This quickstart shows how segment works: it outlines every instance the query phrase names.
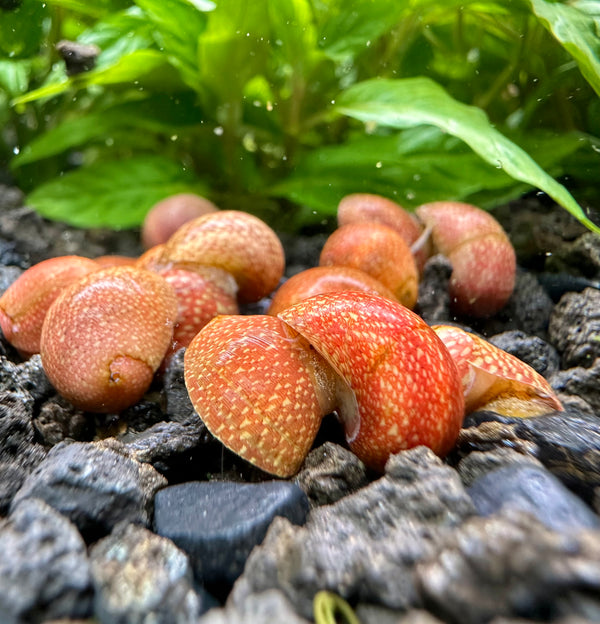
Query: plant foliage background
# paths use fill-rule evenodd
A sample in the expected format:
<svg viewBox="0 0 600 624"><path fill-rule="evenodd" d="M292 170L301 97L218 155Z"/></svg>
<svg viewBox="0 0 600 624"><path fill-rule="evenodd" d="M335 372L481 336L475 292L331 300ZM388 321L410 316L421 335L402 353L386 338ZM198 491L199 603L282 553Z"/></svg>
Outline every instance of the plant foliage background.
<svg viewBox="0 0 600 624"><path fill-rule="evenodd" d="M546 0L214 0L0 0L0 157L8 163L19 185L28 192L28 202L45 216L80 226L130 227L139 224L152 204L167 195L185 190L205 194L222 207L248 210L293 230L332 217L343 194L360 191L382 193L408 208L433 199L459 199L489 208L534 188L547 193L595 231L593 208L600 209L600 1L553 2ZM97 45L100 51L94 70L68 77L55 45L62 39Z"/></svg>

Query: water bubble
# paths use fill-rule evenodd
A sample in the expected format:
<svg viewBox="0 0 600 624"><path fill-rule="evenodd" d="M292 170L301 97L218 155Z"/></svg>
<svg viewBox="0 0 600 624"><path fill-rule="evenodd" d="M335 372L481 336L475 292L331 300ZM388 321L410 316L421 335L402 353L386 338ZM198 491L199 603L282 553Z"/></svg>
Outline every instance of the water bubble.
<svg viewBox="0 0 600 624"><path fill-rule="evenodd" d="M172 134L174 135L171 135L170 139L173 143L174 142L178 140L178 136L177 134Z"/></svg>
<svg viewBox="0 0 600 624"><path fill-rule="evenodd" d="M216 126L213 131L216 136L222 136L224 132L224 131L223 127L219 126Z"/></svg>
<svg viewBox="0 0 600 624"><path fill-rule="evenodd" d="M382 162L380 161L378 161L375 165L376 168L381 168L382 166Z"/></svg>
<svg viewBox="0 0 600 624"><path fill-rule="evenodd" d="M20 153L20 148L17 146L15 146L12 151L14 152L12 153L16 155Z"/></svg>

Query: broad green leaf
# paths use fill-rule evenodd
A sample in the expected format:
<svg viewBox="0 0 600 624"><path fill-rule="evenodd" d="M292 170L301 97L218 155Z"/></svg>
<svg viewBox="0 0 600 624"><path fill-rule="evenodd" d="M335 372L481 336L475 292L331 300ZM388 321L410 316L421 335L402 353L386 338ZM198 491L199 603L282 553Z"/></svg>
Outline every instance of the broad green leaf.
<svg viewBox="0 0 600 624"><path fill-rule="evenodd" d="M10 12L0 11L0 55L14 59L29 57L37 53L42 43L44 32L44 20L47 16L46 6L38 0L23 0L20 6Z"/></svg>
<svg viewBox="0 0 600 624"><path fill-rule="evenodd" d="M363 51L399 21L400 15L406 10L406 3L395 0L360 0L349 3L338 0L328 3L321 15L320 34L319 45L326 55L335 60L340 60Z"/></svg>
<svg viewBox="0 0 600 624"><path fill-rule="evenodd" d="M600 97L600 34L597 21L591 16L574 7L557 2L548 2L544 0L530 0L533 11L544 25L573 57L577 62L583 75Z"/></svg>
<svg viewBox="0 0 600 624"><path fill-rule="evenodd" d="M68 78L60 82L49 84L29 92L13 101L13 105L20 105L25 103L58 95L75 88L85 88L91 85L121 85L130 86L135 83L139 88L152 84L162 86L167 90L172 86L169 82L170 76L166 59L160 52L153 50L138 50L123 57L113 65L105 68L94 70Z"/></svg>
<svg viewBox="0 0 600 624"><path fill-rule="evenodd" d="M583 210L567 190L543 170L536 163L526 152L495 129L481 109L463 104L452 98L440 85L424 77L397 80L369 80L355 85L340 95L335 108L338 113L378 126L400 128L406 128L424 124L434 125L451 135L458 137L466 143L482 158L492 166L502 169L514 179L544 191L589 228L600 233L600 227L589 220Z"/></svg>
<svg viewBox="0 0 600 624"><path fill-rule="evenodd" d="M143 9L155 26L158 42L167 55L173 65L181 71L183 79L193 88L197 86L198 78L198 70L197 65L199 37L205 29L207 20L204 11L213 9L215 5L205 2L199 6L184 0L135 0L137 5Z"/></svg>
<svg viewBox="0 0 600 624"><path fill-rule="evenodd" d="M174 97L154 95L141 101L125 102L101 111L89 113L83 116L67 120L37 137L23 149L19 155L12 160L11 165L13 169L66 151L75 147L82 146L93 140L105 141L114 132L124 129L138 129L144 132L173 132L178 128L199 123L198 112L194 107L191 98L185 95Z"/></svg>
<svg viewBox="0 0 600 624"><path fill-rule="evenodd" d="M269 22L267 8L267 0L255 0L251 2L241 2L237 0L220 0L215 11L209 14L207 28L200 38L198 63L201 83L197 88L204 96L208 94L213 106L222 106L223 113L227 115L230 121L234 118L235 107L239 107L246 83L255 75L264 70L269 46Z"/></svg>
<svg viewBox="0 0 600 624"><path fill-rule="evenodd" d="M4 90L9 97L14 97L26 91L29 79L31 67L31 63L27 60L20 61L14 60L8 60L0 59L0 90Z"/></svg>
<svg viewBox="0 0 600 624"><path fill-rule="evenodd" d="M201 193L207 192L192 175L172 160L156 156L142 156L126 160L106 162L73 171L38 187L27 197L27 203L48 219L58 220L79 227L100 227L125 228L139 225L152 204L169 195L185 191Z"/></svg>
<svg viewBox="0 0 600 624"><path fill-rule="evenodd" d="M96 18L100 18L112 12L125 8L130 4L128 0L94 0L94 3L87 0L45 0L48 5L58 7L84 15Z"/></svg>

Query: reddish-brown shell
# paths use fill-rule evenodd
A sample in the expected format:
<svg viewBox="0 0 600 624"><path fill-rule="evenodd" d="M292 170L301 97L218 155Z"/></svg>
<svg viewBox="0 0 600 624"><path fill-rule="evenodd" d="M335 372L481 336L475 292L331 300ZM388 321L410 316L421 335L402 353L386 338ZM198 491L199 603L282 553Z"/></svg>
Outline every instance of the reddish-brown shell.
<svg viewBox="0 0 600 624"><path fill-rule="evenodd" d="M399 233L410 247L420 238L423 230L417 219L397 203L380 195L364 193L356 193L345 196L339 203L337 215L338 225L342 226L353 223L376 222L390 227ZM421 271L429 255L430 249L429 241L426 241L423 246L414 253L416 263L419 271Z"/></svg>
<svg viewBox="0 0 600 624"><path fill-rule="evenodd" d="M281 311L314 295L345 290L355 290L374 293L395 300L394 294L379 281L363 271L349 267L336 266L311 267L289 278L274 294L268 313L275 316Z"/></svg>
<svg viewBox="0 0 600 624"><path fill-rule="evenodd" d="M281 312L278 316L302 335L332 366L354 392L358 409L358 414L342 414L350 447L366 465L381 471L390 454L422 444L427 446L440 455L446 454L454 446L462 422L464 405L461 382L455 363L441 341L420 317L396 302L372 294L357 292L341 292L312 297Z"/></svg>
<svg viewBox="0 0 600 624"><path fill-rule="evenodd" d="M392 291L395 298L407 307L412 308L416 304L418 292L418 273L414 259L408 245L398 233L387 226L378 223L366 222L346 225L335 230L326 241L321 253L319 264L323 266L335 265L352 267L366 272Z"/></svg>
<svg viewBox="0 0 600 624"><path fill-rule="evenodd" d="M186 351L184 361L185 382L194 408L211 433L232 451L263 470L277 476L286 477L296 473L311 446L321 422L323 409L315 385L315 356L300 337L276 317L258 315L254 316L219 316L212 320L194 339Z"/></svg>
<svg viewBox="0 0 600 624"><path fill-rule="evenodd" d="M285 261L283 248L276 234L266 223L254 216L241 211L220 211L202 216L187 223L177 230L166 244L164 259L180 265L194 264L214 266L229 272L239 285L238 298L241 302L257 301L274 290L283 274Z"/></svg>
<svg viewBox="0 0 600 624"><path fill-rule="evenodd" d="M523 417L538 415L563 408L550 385L538 372L521 360L475 335L453 326L436 325L432 328L445 344L456 364L462 381L465 398L465 412L469 413L478 409L490 409L508 416Z"/></svg>
<svg viewBox="0 0 600 624"><path fill-rule="evenodd" d="M48 309L61 291L67 286L91 272L99 270L99 266L92 260L78 256L62 256L43 261L26 270L5 292L0 299L0 325L6 339L25 356L39 352L42 325Z"/></svg>
<svg viewBox="0 0 600 624"><path fill-rule="evenodd" d="M177 302L173 290L162 277L148 271L128 266L120 266L104 269L91 273L62 291L48 311L42 328L41 345L42 363L48 377L59 393L80 409L97 412L118 412L139 400L147 389L170 344L177 311Z"/></svg>
<svg viewBox="0 0 600 624"><path fill-rule="evenodd" d="M416 213L425 225L431 228L434 247L442 254L448 257L453 267L450 283L450 291L454 312L479 317L490 316L502 308L507 302L514 289L516 270L516 256L511 243L501 226L492 216L475 206L459 202L434 202L418 207Z"/></svg>
<svg viewBox="0 0 600 624"><path fill-rule="evenodd" d="M159 272L172 287L177 298L178 306L177 318L174 328L172 345L167 355L168 359L180 348L188 346L197 333L213 318L218 315L227 314L231 315L239 313L236 297L237 285L230 275L218 269L211 267L199 267L195 272L177 268L166 269Z"/></svg>
<svg viewBox="0 0 600 624"><path fill-rule="evenodd" d="M168 197L155 204L146 215L142 228L141 236L143 245L147 249L159 244L166 242L179 227L195 218L218 210L217 206L204 197L191 193L180 193Z"/></svg>

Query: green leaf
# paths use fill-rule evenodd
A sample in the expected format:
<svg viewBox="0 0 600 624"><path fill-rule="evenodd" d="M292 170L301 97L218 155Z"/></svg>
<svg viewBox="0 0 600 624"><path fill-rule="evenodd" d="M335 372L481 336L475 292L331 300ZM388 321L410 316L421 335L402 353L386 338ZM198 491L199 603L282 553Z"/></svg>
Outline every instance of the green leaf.
<svg viewBox="0 0 600 624"><path fill-rule="evenodd" d="M94 140L105 141L113 133L123 129L137 129L144 132L171 133L179 128L199 123L198 115L190 96L169 97L165 95L153 95L140 101L125 102L101 111L89 113L83 116L67 120L32 140L10 164L13 169L56 155Z"/></svg>
<svg viewBox="0 0 600 624"><path fill-rule="evenodd" d="M9 12L0 11L0 55L6 56L12 59L29 57L37 53L42 41L44 33L44 20L47 15L46 5L38 0L23 0L20 6Z"/></svg>
<svg viewBox="0 0 600 624"><path fill-rule="evenodd" d="M400 15L406 10L406 3L395 0L360 0L350 3L338 0L328 3L321 17L319 45L327 56L335 60L341 60L347 57L355 55L363 51L399 21Z"/></svg>
<svg viewBox="0 0 600 624"><path fill-rule="evenodd" d="M38 187L28 196L27 203L48 219L58 220L79 227L100 227L125 228L140 225L150 207L162 198L175 193L188 191L206 194L206 190L192 175L172 160L156 156L141 156L126 160L105 162L73 171Z"/></svg>
<svg viewBox="0 0 600 624"><path fill-rule="evenodd" d="M9 97L14 97L26 91L31 70L31 64L28 60L18 61L0 59L0 89L4 90Z"/></svg>
<svg viewBox="0 0 600 624"><path fill-rule="evenodd" d="M413 127L422 124L434 125L451 135L459 138L469 145L477 154L491 165L501 169L513 178L544 191L589 228L600 233L600 227L592 222L568 191L536 164L528 154L494 128L482 110L454 100L440 85L427 78L421 77L399 80L383 80L375 79L356 84L338 97L336 108L337 112L373 125L401 128Z"/></svg>
<svg viewBox="0 0 600 624"><path fill-rule="evenodd" d="M207 21L204 11L213 9L214 5L207 2L193 4L184 0L135 0L137 5L143 9L155 25L160 46L164 49L172 64L179 69L185 82L193 88L197 87L198 79L198 70L197 66L199 37L205 29Z"/></svg>
<svg viewBox="0 0 600 624"><path fill-rule="evenodd" d="M577 62L583 75L596 92L600 96L600 39L598 27L598 23L591 14L587 14L575 7L557 2L547 2L543 0L529 0L533 10L541 22L573 57Z"/></svg>

